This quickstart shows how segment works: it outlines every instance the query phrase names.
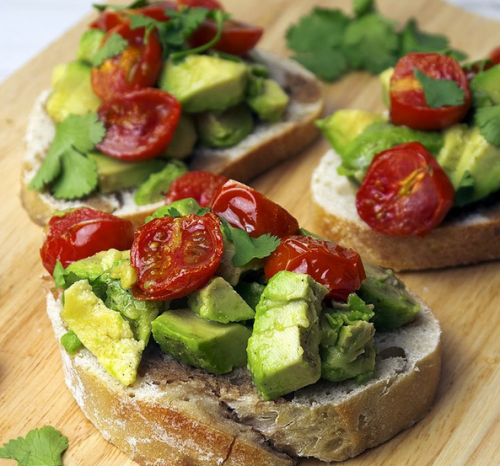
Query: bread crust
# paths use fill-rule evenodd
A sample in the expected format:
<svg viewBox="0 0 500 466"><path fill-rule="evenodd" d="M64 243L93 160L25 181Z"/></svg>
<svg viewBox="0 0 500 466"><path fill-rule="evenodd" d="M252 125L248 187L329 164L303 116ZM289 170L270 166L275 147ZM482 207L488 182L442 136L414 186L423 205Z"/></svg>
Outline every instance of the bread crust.
<svg viewBox="0 0 500 466"><path fill-rule="evenodd" d="M323 112L323 101L320 84L312 74L293 61L264 51L256 51L251 55L254 60L262 62L268 66L271 76L279 82L289 94L291 99L283 120L277 123L260 123L251 135L235 146L227 149L207 149L197 148L190 163L190 168L196 170L207 170L244 182L248 181L301 150L319 134L314 122ZM92 195L80 201L70 202L58 201L47 192L32 191L27 187L35 174L49 147L54 133L54 127L44 109L44 103L48 95L47 91L37 101L32 112L26 136L27 148L21 176L21 200L25 209L35 223L44 226L56 209L86 205L130 219L136 226L141 225L146 217L164 203L162 202L139 207L132 202L133 190L125 190L113 195Z"/></svg>
<svg viewBox="0 0 500 466"><path fill-rule="evenodd" d="M495 200L465 209L448 216L445 221L431 231L423 238L413 236L407 237L397 237L374 231L357 214L355 203L355 188L349 185L347 178L338 175L336 169L340 162L339 156L333 151L328 151L313 174L311 189L316 230L321 234L357 251L363 251L363 257L370 262L383 267L391 268L397 271L432 269L484 262L500 258L500 203ZM342 197L342 203L333 201L335 196ZM331 198L326 197L329 189Z"/></svg>

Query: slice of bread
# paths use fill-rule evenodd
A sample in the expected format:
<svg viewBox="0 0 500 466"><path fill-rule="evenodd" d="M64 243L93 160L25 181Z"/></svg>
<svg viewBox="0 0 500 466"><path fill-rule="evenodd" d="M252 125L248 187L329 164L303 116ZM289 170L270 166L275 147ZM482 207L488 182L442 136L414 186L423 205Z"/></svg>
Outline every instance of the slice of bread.
<svg viewBox="0 0 500 466"><path fill-rule="evenodd" d="M237 145L227 149L196 149L189 168L196 170L206 170L245 182L299 151L319 134L313 122L322 114L323 104L320 84L313 75L294 61L263 51L252 53L252 58L267 65L272 78L279 82L290 96L290 101L282 121L275 123L260 122L251 134ZM21 200L32 220L41 225L45 225L55 210L84 205L109 212L121 217L128 218L138 225L142 224L145 218L164 202L138 207L133 200L134 189L129 189L106 195L95 194L78 201L66 201L55 199L48 191L42 192L29 190L28 185L35 175L50 145L55 133L54 125L44 107L50 91L46 91L38 98L30 115L26 137L26 149L21 178Z"/></svg>
<svg viewBox="0 0 500 466"><path fill-rule="evenodd" d="M141 465L188 466L210 465L253 466L286 466L294 464L302 457L313 457L323 461L340 461L354 456L389 439L421 419L429 411L434 399L440 374L441 357L440 326L428 307L420 301L422 310L410 324L395 331L376 333L377 362L373 379L361 386L352 382L336 383L322 381L274 401L266 401L258 396L246 369L239 369L221 377L177 362L169 356L152 349L144 354L137 381L127 388L106 373L91 353L84 348L72 357L61 347L66 383L85 414L107 440L114 444ZM62 302L49 293L47 297L47 309L58 342L66 330L60 315Z"/></svg>
<svg viewBox="0 0 500 466"><path fill-rule="evenodd" d="M311 187L316 229L320 234L355 250L363 251L363 257L374 264L396 270L417 270L446 267L481 262L500 258L500 202L494 198L477 205L450 212L445 221L423 238L413 236L409 237L395 237L372 230L358 215L355 204L356 188L347 178L336 173L342 159L332 150L324 155L320 163L313 173Z"/></svg>

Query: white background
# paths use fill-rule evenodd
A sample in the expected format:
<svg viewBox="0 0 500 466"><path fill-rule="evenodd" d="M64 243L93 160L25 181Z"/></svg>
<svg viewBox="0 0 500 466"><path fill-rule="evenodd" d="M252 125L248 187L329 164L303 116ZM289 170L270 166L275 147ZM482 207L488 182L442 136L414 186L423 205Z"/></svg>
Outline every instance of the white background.
<svg viewBox="0 0 500 466"><path fill-rule="evenodd" d="M92 10L92 0L0 0L0 82L38 53ZM446 0L487 17L500 19L500 0ZM124 0L123 4L130 3L130 0ZM93 0L97 3L101 0Z"/></svg>

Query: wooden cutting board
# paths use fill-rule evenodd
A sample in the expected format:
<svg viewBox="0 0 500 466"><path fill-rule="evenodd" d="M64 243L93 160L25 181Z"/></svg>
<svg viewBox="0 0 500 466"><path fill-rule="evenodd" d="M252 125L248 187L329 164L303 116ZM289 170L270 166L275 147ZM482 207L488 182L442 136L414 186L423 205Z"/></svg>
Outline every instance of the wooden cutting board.
<svg viewBox="0 0 500 466"><path fill-rule="evenodd" d="M23 436L32 428L50 424L61 430L69 438L70 446L64 457L64 465L94 465L127 466L135 464L105 440L81 412L64 384L59 352L45 311L44 294L40 277L43 271L38 254L43 230L29 221L19 202L19 177L23 147L23 136L32 102L41 91L49 86L51 69L54 65L74 58L79 37L88 22L87 18L54 43L0 86L0 166L2 194L0 212L0 445L15 437ZM349 466L368 465L500 465L500 339L497 328L500 324L500 262L448 270L405 275L404 279L431 306L442 323L443 335L443 372L435 407L425 419L392 440L348 462ZM435 0L379 0L379 8L385 15L401 23L414 15L424 30L448 34L453 46L469 53L472 58L481 58L500 43L500 24L468 13ZM296 215L304 227L311 229L309 190L310 174L327 148L325 141L319 140L297 157L256 180L253 184ZM261 47L286 55L284 35L286 28L314 6L312 0L270 0L263 2L240 0L225 0L226 7L235 17L264 26L266 30ZM382 108L377 78L358 72L337 83L324 85L327 112L346 107L378 110ZM338 6L350 11L350 1L318 1L323 6ZM11 461L0 460L0 464L15 464ZM314 465L318 462L308 461L303 464Z"/></svg>

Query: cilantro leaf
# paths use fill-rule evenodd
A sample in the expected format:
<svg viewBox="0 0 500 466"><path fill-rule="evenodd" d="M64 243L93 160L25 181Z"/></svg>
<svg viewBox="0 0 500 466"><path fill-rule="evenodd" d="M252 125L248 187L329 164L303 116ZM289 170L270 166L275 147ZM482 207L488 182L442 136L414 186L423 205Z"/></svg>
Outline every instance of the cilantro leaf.
<svg viewBox="0 0 500 466"><path fill-rule="evenodd" d="M438 108L446 106L455 106L464 104L465 93L454 80L440 79L433 78L420 71L416 66L413 73L422 86L427 104L432 108Z"/></svg>
<svg viewBox="0 0 500 466"><path fill-rule="evenodd" d="M68 288L77 281L82 280L75 273L66 271L59 260L57 260L53 272L53 276L55 284L54 290L60 287L64 290Z"/></svg>
<svg viewBox="0 0 500 466"><path fill-rule="evenodd" d="M123 38L120 34L116 33L112 33L106 42L97 51L92 58L91 63L92 67L97 67L101 66L104 61L108 59L118 55L124 51L129 44L127 40Z"/></svg>
<svg viewBox="0 0 500 466"><path fill-rule="evenodd" d="M467 169L463 175L456 189L455 193L454 204L459 207L465 206L470 203L473 199L475 188L475 180L471 174Z"/></svg>
<svg viewBox="0 0 500 466"><path fill-rule="evenodd" d="M326 81L334 81L342 77L348 70L348 65L347 60L343 52L338 50L318 50L313 53L302 53L293 57L296 61L320 78Z"/></svg>
<svg viewBox="0 0 500 466"><path fill-rule="evenodd" d="M477 108L475 116L475 122L479 128L482 136L491 144L500 148L500 104L495 106Z"/></svg>
<svg viewBox="0 0 500 466"><path fill-rule="evenodd" d="M51 426L46 426L39 429L34 429L29 432L25 438L20 437L11 440L0 448L0 458L17 460L20 466L62 466L62 454L68 447L68 439L57 430Z"/></svg>
<svg viewBox="0 0 500 466"><path fill-rule="evenodd" d="M359 18L367 14L375 12L375 9L374 0L353 0L353 4L354 12L356 18Z"/></svg>
<svg viewBox="0 0 500 466"><path fill-rule="evenodd" d="M436 52L444 50L448 48L449 42L447 37L442 35L425 33L419 29L416 20L412 18L406 24L401 33L401 56L411 52Z"/></svg>

